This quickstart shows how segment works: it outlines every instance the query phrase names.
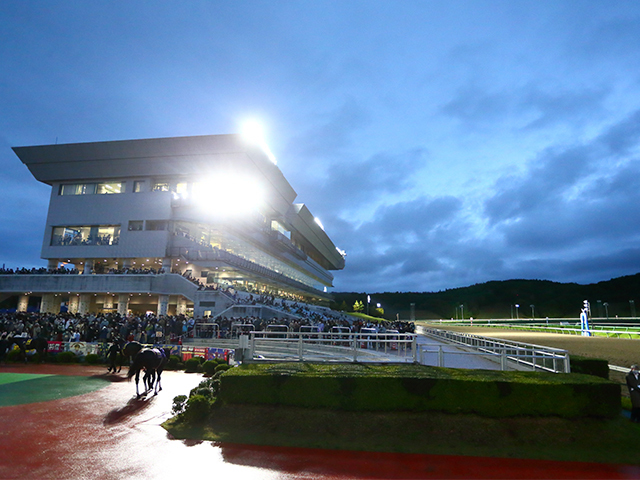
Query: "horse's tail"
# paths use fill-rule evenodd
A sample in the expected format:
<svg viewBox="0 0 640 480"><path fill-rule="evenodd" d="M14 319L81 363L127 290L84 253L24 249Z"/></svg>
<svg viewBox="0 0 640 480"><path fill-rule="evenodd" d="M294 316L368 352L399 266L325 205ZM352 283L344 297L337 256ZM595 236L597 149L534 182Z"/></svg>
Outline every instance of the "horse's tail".
<svg viewBox="0 0 640 480"><path fill-rule="evenodd" d="M127 375L127 379L130 380L141 369L140 360L138 355L136 355L133 360L133 362L129 368Z"/></svg>

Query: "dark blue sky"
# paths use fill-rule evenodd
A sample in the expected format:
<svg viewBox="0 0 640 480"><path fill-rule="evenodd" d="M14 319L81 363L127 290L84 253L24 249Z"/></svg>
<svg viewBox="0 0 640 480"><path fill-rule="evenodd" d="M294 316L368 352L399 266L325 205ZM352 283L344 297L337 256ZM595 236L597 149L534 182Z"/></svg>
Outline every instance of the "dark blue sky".
<svg viewBox="0 0 640 480"><path fill-rule="evenodd" d="M640 272L640 1L561 1L238 1L112 2L3 0L0 4L0 219L0 263L9 267L46 265L39 257L50 188L35 181L11 150L13 146L227 133L237 132L246 119L259 119L281 170L339 248L347 251L347 268L336 274L335 291L432 291L492 280L531 278L588 283Z"/></svg>

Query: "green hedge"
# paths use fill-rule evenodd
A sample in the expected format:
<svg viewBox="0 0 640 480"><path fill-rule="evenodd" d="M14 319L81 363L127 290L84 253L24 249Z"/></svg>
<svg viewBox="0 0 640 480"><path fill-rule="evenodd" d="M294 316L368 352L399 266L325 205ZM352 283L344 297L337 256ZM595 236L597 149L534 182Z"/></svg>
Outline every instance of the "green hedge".
<svg viewBox="0 0 640 480"><path fill-rule="evenodd" d="M602 378L609 379L609 370L608 361L603 359L599 359L577 356L570 356L570 367L572 373L579 373L597 376Z"/></svg>
<svg viewBox="0 0 640 480"><path fill-rule="evenodd" d="M581 417L585 416L614 417L620 413L620 386L612 382L588 375L453 369L412 365L364 365L360 364L340 365L292 364L246 364L222 374L219 398L223 403L281 405L361 411L439 411L451 413L473 413L493 417L506 417L523 415L542 416Z"/></svg>

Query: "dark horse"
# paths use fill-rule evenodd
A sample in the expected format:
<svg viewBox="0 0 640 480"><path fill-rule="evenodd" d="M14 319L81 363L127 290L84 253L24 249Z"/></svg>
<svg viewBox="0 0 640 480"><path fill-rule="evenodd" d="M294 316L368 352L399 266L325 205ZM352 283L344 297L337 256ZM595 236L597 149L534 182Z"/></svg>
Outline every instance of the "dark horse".
<svg viewBox="0 0 640 480"><path fill-rule="evenodd" d="M168 352L160 348L142 348L135 356L132 364L128 372L127 376L129 380L135 375L137 397L140 398L139 390L138 388L140 373L143 369L146 373L143 379L146 389L145 394L153 388L153 384L156 379L154 395L157 395L158 391L162 390L161 383L161 375L164 368L168 361ZM149 383L147 386L147 380Z"/></svg>
<svg viewBox="0 0 640 480"><path fill-rule="evenodd" d="M48 341L44 338L39 337L37 338L29 339L18 337L13 337L8 341L10 341L10 345L15 344L19 347L21 354L21 358L23 358L25 362L27 361L28 351L35 350L39 355L39 361L43 362L48 352Z"/></svg>
<svg viewBox="0 0 640 480"><path fill-rule="evenodd" d="M122 348L123 363L126 362L130 364L135 357L138 352L142 350L143 346L142 344L136 341L127 342Z"/></svg>

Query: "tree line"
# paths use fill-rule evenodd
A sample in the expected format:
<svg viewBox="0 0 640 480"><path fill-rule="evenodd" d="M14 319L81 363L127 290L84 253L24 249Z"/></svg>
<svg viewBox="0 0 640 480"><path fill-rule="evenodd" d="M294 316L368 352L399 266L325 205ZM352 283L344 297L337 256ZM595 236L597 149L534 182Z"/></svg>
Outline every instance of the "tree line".
<svg viewBox="0 0 640 480"><path fill-rule="evenodd" d="M640 314L640 273L591 284L562 283L545 280L528 280L520 279L501 281L494 281L436 292L395 292L373 293L341 292L333 293L332 309L350 312L357 311L390 319L427 319L477 318L481 319L504 318L536 319L555 318L579 318L584 299L590 302L592 318L614 319L635 318Z"/></svg>

